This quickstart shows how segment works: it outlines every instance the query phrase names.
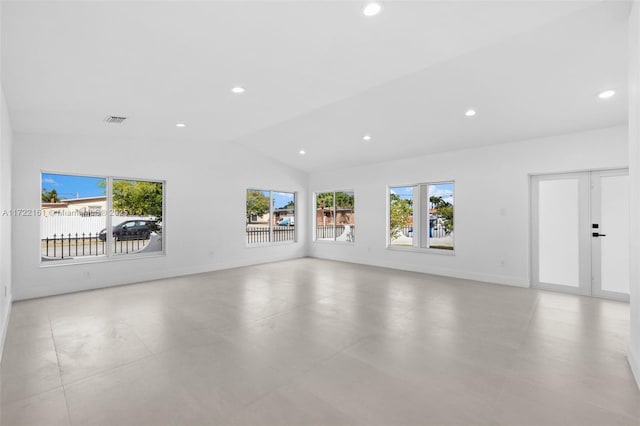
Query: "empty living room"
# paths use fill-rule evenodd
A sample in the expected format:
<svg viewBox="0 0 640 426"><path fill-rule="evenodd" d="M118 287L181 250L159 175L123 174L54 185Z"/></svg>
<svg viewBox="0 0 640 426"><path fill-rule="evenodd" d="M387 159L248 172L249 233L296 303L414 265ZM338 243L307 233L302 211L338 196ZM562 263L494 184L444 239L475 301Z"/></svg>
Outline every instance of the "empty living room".
<svg viewBox="0 0 640 426"><path fill-rule="evenodd" d="M640 0L339 0L122 0L1 0L0 11L0 426L169 425L640 425Z"/></svg>

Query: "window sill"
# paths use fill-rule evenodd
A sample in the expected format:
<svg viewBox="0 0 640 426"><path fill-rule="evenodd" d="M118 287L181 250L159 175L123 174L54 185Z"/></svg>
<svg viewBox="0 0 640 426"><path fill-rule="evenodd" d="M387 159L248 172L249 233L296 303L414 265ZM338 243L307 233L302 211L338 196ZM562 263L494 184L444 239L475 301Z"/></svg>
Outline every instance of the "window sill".
<svg viewBox="0 0 640 426"><path fill-rule="evenodd" d="M42 261L41 259L39 266L42 268L49 268L61 266L80 265L100 263L107 263L131 260L166 257L166 252L162 251L162 252L143 254L128 254L116 255L109 257L102 255L93 257L79 258L72 258L60 260Z"/></svg>
<svg viewBox="0 0 640 426"><path fill-rule="evenodd" d="M246 244L245 248L260 248L267 247L282 246L295 244L298 242L296 241L283 241L281 242L270 242L260 243Z"/></svg>
<svg viewBox="0 0 640 426"><path fill-rule="evenodd" d="M313 241L315 242L313 243L323 244L327 244L331 245L338 244L336 245L354 246L356 242L352 241L351 242L347 241L342 241L330 240L318 239Z"/></svg>
<svg viewBox="0 0 640 426"><path fill-rule="evenodd" d="M450 256L455 256L455 249L451 250L444 249L430 248L426 248L410 246L395 246L387 245L387 250L395 251L408 252L418 253L439 255Z"/></svg>

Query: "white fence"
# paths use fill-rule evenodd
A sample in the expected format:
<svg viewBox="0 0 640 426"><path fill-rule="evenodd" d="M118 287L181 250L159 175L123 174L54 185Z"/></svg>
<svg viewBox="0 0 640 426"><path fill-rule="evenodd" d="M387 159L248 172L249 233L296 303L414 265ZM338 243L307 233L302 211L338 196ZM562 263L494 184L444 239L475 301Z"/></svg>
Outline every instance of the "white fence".
<svg viewBox="0 0 640 426"><path fill-rule="evenodd" d="M41 239L51 238L55 235L59 238L63 233L66 237L68 234L82 236L83 232L87 236L94 236L106 227L106 216L50 216L44 217L43 215L40 219L40 225ZM151 219L147 216L112 216L112 225L114 226L128 220L142 220Z"/></svg>

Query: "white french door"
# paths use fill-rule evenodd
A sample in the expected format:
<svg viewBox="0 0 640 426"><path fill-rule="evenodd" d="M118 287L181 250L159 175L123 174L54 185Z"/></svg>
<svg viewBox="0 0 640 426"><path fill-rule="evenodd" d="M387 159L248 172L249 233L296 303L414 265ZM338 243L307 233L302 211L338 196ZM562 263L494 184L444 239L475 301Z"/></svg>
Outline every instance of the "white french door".
<svg viewBox="0 0 640 426"><path fill-rule="evenodd" d="M628 170L613 170L535 176L531 177L532 201L532 286L539 288L623 300L629 300L629 225Z"/></svg>

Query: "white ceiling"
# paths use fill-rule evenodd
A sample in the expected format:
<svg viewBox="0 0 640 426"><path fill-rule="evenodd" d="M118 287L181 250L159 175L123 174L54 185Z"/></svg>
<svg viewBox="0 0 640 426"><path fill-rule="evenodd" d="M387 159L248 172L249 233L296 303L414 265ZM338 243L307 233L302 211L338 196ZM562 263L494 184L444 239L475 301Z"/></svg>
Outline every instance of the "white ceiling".
<svg viewBox="0 0 640 426"><path fill-rule="evenodd" d="M382 14L369 18L362 16L363 1L260 1L60 2L2 1L2 81L15 133L113 135L149 141L183 139L197 152L224 142L241 144L299 169L309 171L331 169L398 158L622 124L626 122L626 23L630 6L628 1L385 1ZM607 101L598 100L596 94L605 88L615 88L619 95ZM129 116L122 126L102 122L107 115ZM229 92L234 85L243 85L248 91L240 96ZM478 111L477 117L465 118L464 111L471 107ZM367 132L373 136L369 143L361 139ZM181 129L174 127L180 121L188 125Z"/></svg>

